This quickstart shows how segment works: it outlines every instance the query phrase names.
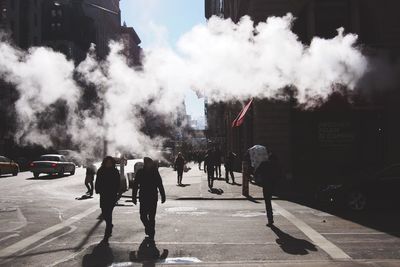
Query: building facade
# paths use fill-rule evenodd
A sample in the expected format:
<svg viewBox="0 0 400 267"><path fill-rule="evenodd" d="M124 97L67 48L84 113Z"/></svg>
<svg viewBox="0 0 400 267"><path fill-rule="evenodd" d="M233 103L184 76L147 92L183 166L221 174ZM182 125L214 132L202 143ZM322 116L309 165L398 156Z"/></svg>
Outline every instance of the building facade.
<svg viewBox="0 0 400 267"><path fill-rule="evenodd" d="M140 66L141 49L140 45L140 39L133 28L121 25L121 13L118 0L0 0L0 30L6 34L1 33L0 38L5 38L16 46L25 50L35 46L42 46L49 47L64 54L69 59L78 64L85 59L91 44L95 44L98 59L104 59L108 54L109 50L108 45L111 40L121 40L125 45L124 52L130 65ZM13 158L20 148L14 141L13 134L15 126L14 103L18 98L13 86L0 80L0 112L0 154L5 154ZM91 109L92 99L96 97L96 89L89 86L83 86L84 93L80 104L82 109ZM68 140L64 140L62 146L69 146Z"/></svg>
<svg viewBox="0 0 400 267"><path fill-rule="evenodd" d="M395 103L399 103L399 85L392 85L386 89L384 84L377 84L378 89L367 96L363 94L356 96L351 105L341 94L333 94L328 102L316 109L309 111L299 108L294 98L290 97L293 90L288 89L289 101L273 101L266 99L255 99L241 126L232 128L232 122L246 103L219 103L206 106L208 126L207 136L209 139L218 138L226 150L231 150L241 155L252 145L263 144L278 155L288 179L320 179L321 173L331 173L336 176L351 171L357 167L389 165L399 160L400 142L395 139L400 133L395 117L400 111ZM309 44L313 37L331 38L335 36L339 27L344 27L346 31L358 34L365 54L372 55L382 55L389 61L398 62L400 49L400 18L394 14L400 7L400 2L393 0L386 1L370 0L256 0L230 0L218 1L207 0L206 5L206 18L214 15L232 19L236 23L242 16L248 15L257 23L264 21L270 16L282 16L290 12L297 18L292 29L303 43ZM211 8L218 5L222 8L216 10ZM222 130L218 129L223 121L224 126Z"/></svg>

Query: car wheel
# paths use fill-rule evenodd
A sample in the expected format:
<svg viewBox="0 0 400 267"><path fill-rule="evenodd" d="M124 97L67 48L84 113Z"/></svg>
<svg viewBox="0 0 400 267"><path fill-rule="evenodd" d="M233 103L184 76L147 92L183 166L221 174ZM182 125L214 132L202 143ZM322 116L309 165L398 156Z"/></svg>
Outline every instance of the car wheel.
<svg viewBox="0 0 400 267"><path fill-rule="evenodd" d="M34 177L34 178L38 178L40 174L38 173L33 173Z"/></svg>
<svg viewBox="0 0 400 267"><path fill-rule="evenodd" d="M347 203L348 208L355 211L360 211L365 210L365 209L367 205L367 198L363 192L359 191L353 191L348 194Z"/></svg>

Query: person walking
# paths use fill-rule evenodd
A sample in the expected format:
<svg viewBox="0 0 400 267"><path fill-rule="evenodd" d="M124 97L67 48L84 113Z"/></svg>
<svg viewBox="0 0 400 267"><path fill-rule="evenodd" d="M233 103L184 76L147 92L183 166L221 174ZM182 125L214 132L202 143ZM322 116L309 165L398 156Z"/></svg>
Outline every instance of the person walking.
<svg viewBox="0 0 400 267"><path fill-rule="evenodd" d="M177 172L177 184L178 186L182 186L183 173L185 164L185 160L182 154L183 153L178 153L178 155L176 159L175 160L174 164L174 168Z"/></svg>
<svg viewBox="0 0 400 267"><path fill-rule="evenodd" d="M106 227L104 237L104 241L108 242L108 240L112 235L112 230L113 226L112 221L112 213L116 203L118 196L120 184L120 175L116 167L116 163L113 157L108 156L103 159L103 161L97 173L97 178L95 184L95 190L97 194L100 194L100 207L102 211L102 216L106 223Z"/></svg>
<svg viewBox="0 0 400 267"><path fill-rule="evenodd" d="M198 150L196 154L196 158L198 163L198 166L199 170L203 170L201 168L201 163L203 160L203 155L202 151Z"/></svg>
<svg viewBox="0 0 400 267"><path fill-rule="evenodd" d="M85 185L88 190L86 193L86 195L93 196L94 188L94 180L96 173L96 168L93 164L92 162L89 162L86 168L85 183Z"/></svg>
<svg viewBox="0 0 400 267"><path fill-rule="evenodd" d="M214 174L215 165L214 162L211 149L209 150L206 155L204 159L204 172L208 173L207 174L208 186L210 190L213 188Z"/></svg>
<svg viewBox="0 0 400 267"><path fill-rule="evenodd" d="M165 191L163 186L162 179L154 162L151 158L145 157L144 160L144 165L143 169L138 170L133 185L132 196L132 200L135 205L137 205L137 194L139 190L140 212L140 218L145 228L145 233L149 239L154 240L155 232L155 219L157 207L158 197L158 191L161 196L161 202L165 204L166 198Z"/></svg>
<svg viewBox="0 0 400 267"><path fill-rule="evenodd" d="M221 171L222 159L222 155L221 151L218 146L214 151L214 155L213 155L215 163L215 177L217 178L221 178L222 176Z"/></svg>
<svg viewBox="0 0 400 267"><path fill-rule="evenodd" d="M232 180L232 184L235 185L235 179L233 171L235 159L236 159L236 154L230 151L227 155L225 161L225 178L227 183L229 183L229 175L230 175Z"/></svg>
<svg viewBox="0 0 400 267"><path fill-rule="evenodd" d="M277 158L275 154L269 152L269 156L267 161L263 161L255 171L256 180L260 181L260 184L263 188L263 194L265 202L266 212L268 221L267 226L271 227L274 223L273 215L273 211L271 201L273 193L275 189L276 183L281 176L282 175L282 171Z"/></svg>

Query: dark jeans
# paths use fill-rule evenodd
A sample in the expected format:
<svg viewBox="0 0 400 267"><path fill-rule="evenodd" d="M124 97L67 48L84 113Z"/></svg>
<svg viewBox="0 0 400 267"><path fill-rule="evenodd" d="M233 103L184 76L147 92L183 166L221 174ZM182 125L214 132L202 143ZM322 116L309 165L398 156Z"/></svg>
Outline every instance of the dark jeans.
<svg viewBox="0 0 400 267"><path fill-rule="evenodd" d="M213 188L214 174L214 168L212 167L208 168L210 167L207 167L207 174L208 184L209 188Z"/></svg>
<svg viewBox="0 0 400 267"><path fill-rule="evenodd" d="M231 176L232 182L233 183L235 183L235 179L234 174L232 169L230 169L226 168L225 171L225 178L227 183L229 183L229 175Z"/></svg>
<svg viewBox="0 0 400 267"><path fill-rule="evenodd" d="M219 179L222 175L221 174L221 164L219 164L215 166L215 177L219 177Z"/></svg>
<svg viewBox="0 0 400 267"><path fill-rule="evenodd" d="M141 200L140 203L140 218L145 228L145 232L149 237L153 239L155 235L155 219L157 208L157 200L150 200L152 201Z"/></svg>
<svg viewBox="0 0 400 267"><path fill-rule="evenodd" d="M106 227L104 236L105 238L109 238L112 234L112 230L113 226L112 221L112 215L115 204L115 202L111 203L109 203L101 205L102 215L106 223Z"/></svg>
<svg viewBox="0 0 400 267"><path fill-rule="evenodd" d="M85 185L87 188L89 193L92 195L93 193L94 188L93 181L89 182L86 182Z"/></svg>
<svg viewBox="0 0 400 267"><path fill-rule="evenodd" d="M269 189L264 187L263 190L263 195L264 197L266 210L268 222L271 223L273 222L273 211L271 202L272 196L272 191Z"/></svg>
<svg viewBox="0 0 400 267"><path fill-rule="evenodd" d="M177 176L178 184L181 184L182 183L183 175L183 168L181 169L182 168L178 168L177 171Z"/></svg>

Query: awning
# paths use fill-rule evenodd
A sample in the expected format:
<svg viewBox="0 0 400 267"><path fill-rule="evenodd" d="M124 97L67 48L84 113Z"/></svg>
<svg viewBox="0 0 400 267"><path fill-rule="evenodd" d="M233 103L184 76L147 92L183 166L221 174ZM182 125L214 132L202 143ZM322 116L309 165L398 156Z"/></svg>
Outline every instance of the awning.
<svg viewBox="0 0 400 267"><path fill-rule="evenodd" d="M243 109L240 111L238 115L232 123L232 128L237 127L239 127L244 122L245 116L247 112L250 108L252 104L253 100L252 98L247 105L245 105Z"/></svg>

